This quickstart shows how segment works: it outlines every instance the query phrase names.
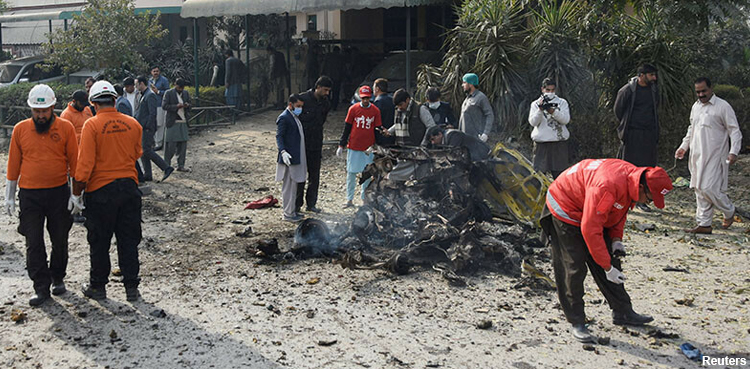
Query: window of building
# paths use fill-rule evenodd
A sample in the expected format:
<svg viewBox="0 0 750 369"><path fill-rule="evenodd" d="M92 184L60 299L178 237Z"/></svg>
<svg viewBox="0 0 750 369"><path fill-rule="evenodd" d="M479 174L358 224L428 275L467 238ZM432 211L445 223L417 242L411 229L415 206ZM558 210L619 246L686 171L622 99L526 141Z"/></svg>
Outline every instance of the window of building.
<svg viewBox="0 0 750 369"><path fill-rule="evenodd" d="M307 18L307 30L310 31L314 31L318 29L317 24L317 15L308 15Z"/></svg>

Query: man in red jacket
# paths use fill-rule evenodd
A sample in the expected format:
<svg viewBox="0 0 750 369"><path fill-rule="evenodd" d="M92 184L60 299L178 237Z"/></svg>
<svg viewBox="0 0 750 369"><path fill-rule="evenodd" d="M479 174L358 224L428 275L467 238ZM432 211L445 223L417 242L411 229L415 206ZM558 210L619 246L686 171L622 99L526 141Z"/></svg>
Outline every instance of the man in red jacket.
<svg viewBox="0 0 750 369"><path fill-rule="evenodd" d="M546 208L540 221L545 235L551 244L553 264L560 304L567 319L573 326L573 337L582 342L592 342L596 339L588 330L585 324L583 289L587 266L613 312L613 323L617 325L643 325L653 320L651 316L637 314L633 310L631 300L623 285L625 278L621 271L620 259L613 257L616 251L625 253L622 237L628 211L637 204L647 204L652 201L657 208L665 208L664 197L673 188L670 178L662 168L638 167L618 159L591 159L582 161L566 170L551 184L547 193Z"/></svg>

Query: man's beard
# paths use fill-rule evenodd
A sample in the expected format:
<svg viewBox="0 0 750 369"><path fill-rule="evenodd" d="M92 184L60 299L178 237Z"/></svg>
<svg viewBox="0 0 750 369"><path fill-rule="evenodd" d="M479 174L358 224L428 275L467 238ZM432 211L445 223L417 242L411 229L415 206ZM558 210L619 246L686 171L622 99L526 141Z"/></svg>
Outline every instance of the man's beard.
<svg viewBox="0 0 750 369"><path fill-rule="evenodd" d="M34 123L36 131L41 134L47 132L55 118L54 115L49 119L43 118L39 119L33 118L32 119Z"/></svg>
<svg viewBox="0 0 750 369"><path fill-rule="evenodd" d="M81 106L77 104L73 104L73 106L76 110L80 112L84 110L85 106Z"/></svg>

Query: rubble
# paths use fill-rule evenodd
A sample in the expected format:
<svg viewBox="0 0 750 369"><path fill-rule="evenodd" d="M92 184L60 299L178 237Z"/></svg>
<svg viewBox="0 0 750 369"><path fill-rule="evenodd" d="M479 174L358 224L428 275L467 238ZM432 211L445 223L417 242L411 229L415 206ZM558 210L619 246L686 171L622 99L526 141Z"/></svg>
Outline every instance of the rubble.
<svg viewBox="0 0 750 369"><path fill-rule="evenodd" d="M480 270L490 270L517 277L521 276L522 264L532 271L529 278L542 279L542 289L554 289L554 281L522 260L533 257L542 246L527 216L514 218L514 214L506 213L504 218L495 218L497 207L491 208L490 203L496 203L504 198L477 189L491 185L494 193L507 195L498 176L519 167L529 174L528 165L524 166L513 156L513 164L504 170L488 169L502 166L509 160L496 158L483 162L471 162L467 151L460 147L442 147L437 149L413 148L380 148L373 163L366 168L360 181L373 178L365 193L365 205L359 208L348 228L331 230L324 222L314 219L307 219L300 224L295 233L295 242L291 251L300 256L338 256L341 267L353 269L383 268L395 274L406 274L414 267L424 267L436 270L452 285L461 286L466 284L461 275ZM526 214L537 208L538 199L529 197L528 202L516 197L512 207L525 204L521 213ZM398 178L408 180L391 180L391 173L398 173ZM538 287L538 283L531 282L525 285ZM531 182L514 179L514 183ZM544 182L536 178L537 186ZM535 196L543 190L537 187ZM487 196L495 196L488 202Z"/></svg>

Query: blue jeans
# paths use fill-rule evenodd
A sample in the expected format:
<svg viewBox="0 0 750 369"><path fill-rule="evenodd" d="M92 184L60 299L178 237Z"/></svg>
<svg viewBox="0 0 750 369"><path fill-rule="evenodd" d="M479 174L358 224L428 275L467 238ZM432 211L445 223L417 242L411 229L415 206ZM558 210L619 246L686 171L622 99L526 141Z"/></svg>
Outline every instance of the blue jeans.
<svg viewBox="0 0 750 369"><path fill-rule="evenodd" d="M346 188L347 192L347 200L351 201L353 200L357 182L357 173L353 172L347 172ZM372 179L370 178L362 184L361 189L361 199L364 200L365 194L365 190L370 183Z"/></svg>

